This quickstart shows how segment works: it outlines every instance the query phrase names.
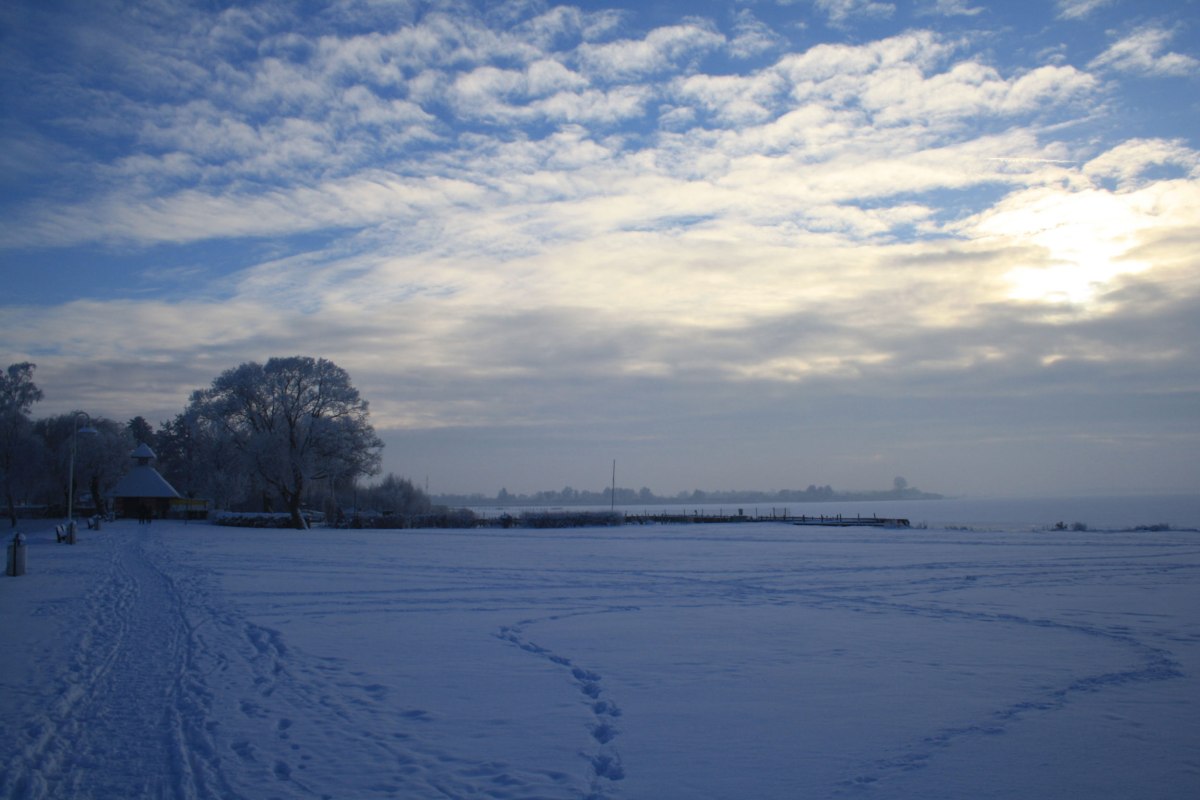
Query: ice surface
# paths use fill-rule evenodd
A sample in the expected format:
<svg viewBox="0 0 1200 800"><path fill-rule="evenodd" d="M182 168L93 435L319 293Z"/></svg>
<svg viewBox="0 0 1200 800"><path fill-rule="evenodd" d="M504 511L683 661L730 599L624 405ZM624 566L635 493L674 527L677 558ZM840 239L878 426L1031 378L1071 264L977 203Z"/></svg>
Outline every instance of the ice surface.
<svg viewBox="0 0 1200 800"><path fill-rule="evenodd" d="M445 798L963 798L1178 798L1200 796L1200 534L1184 532L1072 532L821 529L770 523L601 529L361 532L245 530L156 522L151 527L121 522L81 535L76 546L55 545L52 531L30 529L27 576L0 580L0 796L13 798L216 797Z"/></svg>

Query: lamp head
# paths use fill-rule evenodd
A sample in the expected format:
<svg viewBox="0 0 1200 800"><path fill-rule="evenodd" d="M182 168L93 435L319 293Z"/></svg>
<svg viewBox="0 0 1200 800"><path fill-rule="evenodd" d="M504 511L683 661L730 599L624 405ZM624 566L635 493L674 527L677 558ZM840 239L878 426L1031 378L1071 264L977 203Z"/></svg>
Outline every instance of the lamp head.
<svg viewBox="0 0 1200 800"><path fill-rule="evenodd" d="M96 435L100 432L92 425L92 421L90 415L84 411L77 411L73 413L76 434ZM77 426L81 417L85 421L82 427Z"/></svg>

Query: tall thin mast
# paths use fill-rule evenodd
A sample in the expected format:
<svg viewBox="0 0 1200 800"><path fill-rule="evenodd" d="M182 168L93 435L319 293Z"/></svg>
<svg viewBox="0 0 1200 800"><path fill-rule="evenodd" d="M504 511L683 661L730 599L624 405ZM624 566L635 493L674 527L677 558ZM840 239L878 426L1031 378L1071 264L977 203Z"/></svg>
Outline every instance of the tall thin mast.
<svg viewBox="0 0 1200 800"><path fill-rule="evenodd" d="M610 499L610 512L615 513L615 486L616 464L616 459L613 460L612 475L612 489Z"/></svg>

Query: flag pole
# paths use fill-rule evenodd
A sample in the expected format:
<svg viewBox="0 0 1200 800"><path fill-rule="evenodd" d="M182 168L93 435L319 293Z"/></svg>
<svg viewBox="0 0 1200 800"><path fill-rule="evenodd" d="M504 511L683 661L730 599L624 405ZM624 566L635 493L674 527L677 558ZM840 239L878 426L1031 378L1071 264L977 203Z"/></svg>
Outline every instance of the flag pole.
<svg viewBox="0 0 1200 800"><path fill-rule="evenodd" d="M616 459L613 460L612 475L612 489L610 497L610 513L615 513L615 486L616 464Z"/></svg>

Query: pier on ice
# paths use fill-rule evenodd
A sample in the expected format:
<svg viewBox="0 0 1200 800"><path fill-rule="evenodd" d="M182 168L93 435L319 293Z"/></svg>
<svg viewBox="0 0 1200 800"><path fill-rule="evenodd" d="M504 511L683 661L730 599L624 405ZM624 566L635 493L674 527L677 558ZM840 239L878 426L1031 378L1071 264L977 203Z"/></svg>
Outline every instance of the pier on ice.
<svg viewBox="0 0 1200 800"><path fill-rule="evenodd" d="M905 518L834 514L830 515L790 515L785 511L781 513L774 510L769 514L747 515L741 510L734 514L703 512L684 513L678 512L624 514L624 524L686 524L756 522L785 523L804 526L834 527L910 528L910 521Z"/></svg>

